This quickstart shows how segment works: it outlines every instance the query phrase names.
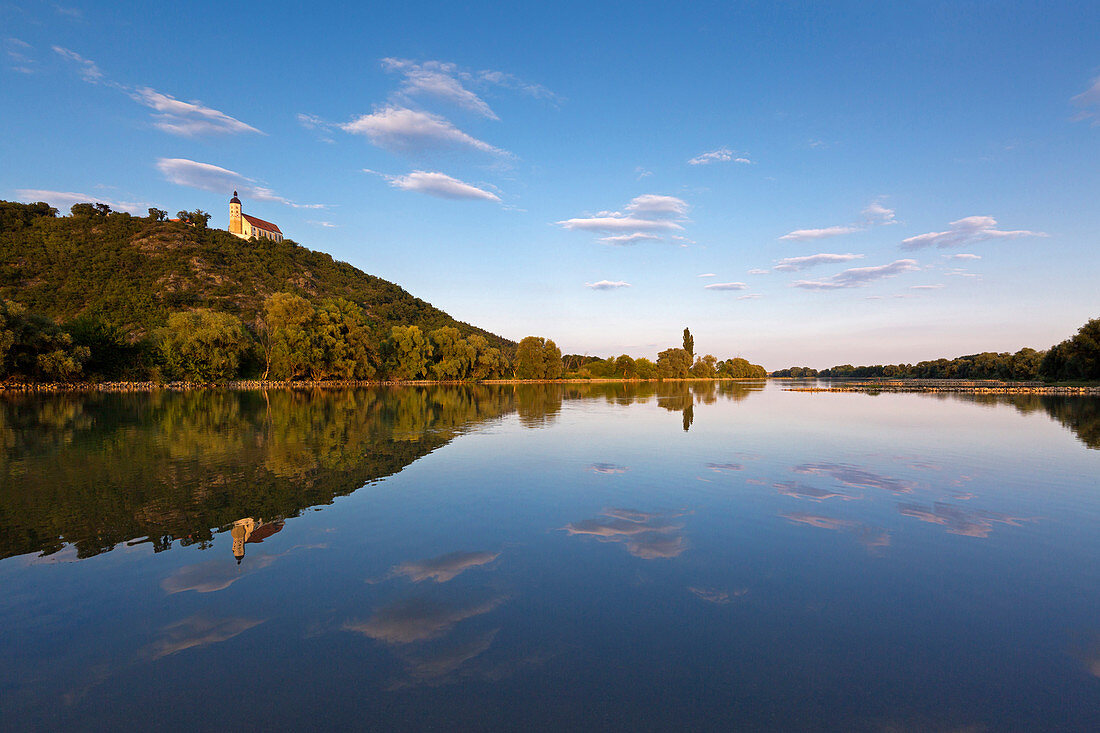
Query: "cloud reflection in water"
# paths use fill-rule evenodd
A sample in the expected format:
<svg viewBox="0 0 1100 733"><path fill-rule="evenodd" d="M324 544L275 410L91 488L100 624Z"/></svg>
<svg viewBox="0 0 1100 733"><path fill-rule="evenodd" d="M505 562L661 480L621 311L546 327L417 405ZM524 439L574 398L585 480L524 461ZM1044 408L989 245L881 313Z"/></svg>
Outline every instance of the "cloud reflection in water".
<svg viewBox="0 0 1100 733"><path fill-rule="evenodd" d="M687 547L681 532L683 525L668 521L683 514L651 513L629 509L609 508L602 511L600 517L571 523L562 528L571 535L585 535L595 537L598 541L623 543L630 554L643 559L673 558L681 554Z"/></svg>

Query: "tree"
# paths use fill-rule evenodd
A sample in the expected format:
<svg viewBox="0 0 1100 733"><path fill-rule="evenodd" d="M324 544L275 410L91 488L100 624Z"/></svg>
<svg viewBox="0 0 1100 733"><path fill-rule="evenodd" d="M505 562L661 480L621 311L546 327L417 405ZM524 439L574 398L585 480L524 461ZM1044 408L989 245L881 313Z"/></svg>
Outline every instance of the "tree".
<svg viewBox="0 0 1100 733"><path fill-rule="evenodd" d="M691 367L691 375L697 378L714 378L716 375L716 368L717 358L708 354L696 360L695 364Z"/></svg>
<svg viewBox="0 0 1100 733"><path fill-rule="evenodd" d="M430 355L430 347L419 327L414 325L392 327L390 336L383 346L387 373L393 378L404 380L414 380L426 377Z"/></svg>
<svg viewBox="0 0 1100 733"><path fill-rule="evenodd" d="M686 349L670 348L658 354L657 366L658 376L663 379L670 378L688 378L692 364L691 356Z"/></svg>
<svg viewBox="0 0 1100 733"><path fill-rule="evenodd" d="M489 379L501 375L506 367L506 361L500 350L490 345L487 339L479 334L471 334L466 340L469 346L473 350L474 358L471 367L470 376L477 380Z"/></svg>
<svg viewBox="0 0 1100 733"><path fill-rule="evenodd" d="M1100 318L1090 320L1081 327L1075 336L1051 348L1042 360L1039 370L1040 376L1047 380L1100 380Z"/></svg>
<svg viewBox="0 0 1100 733"><path fill-rule="evenodd" d="M433 363L431 367L431 373L437 380L458 380L465 379L468 375L476 355L474 351L460 335L458 329L451 327L442 327L431 332L429 336L432 346Z"/></svg>
<svg viewBox="0 0 1100 733"><path fill-rule="evenodd" d="M618 357L615 361L615 373L626 379L633 379L636 375L636 367L635 360L628 355L624 354Z"/></svg>
<svg viewBox="0 0 1100 733"><path fill-rule="evenodd" d="M346 380L367 379L375 375L367 325L361 308L347 299L339 297L323 300L315 310L310 336L314 343L311 351L316 358L309 366L311 377L315 380L334 378Z"/></svg>
<svg viewBox="0 0 1100 733"><path fill-rule="evenodd" d="M106 216L112 213L110 206L106 204L102 203L93 204L97 214L101 216Z"/></svg>
<svg viewBox="0 0 1100 733"><path fill-rule="evenodd" d="M90 218L98 215L99 213L94 205L90 203L79 203L72 206L70 210L73 217L78 218Z"/></svg>
<svg viewBox="0 0 1100 733"><path fill-rule="evenodd" d="M169 316L167 327L159 333L159 347L163 357L167 375L171 379L209 382L230 379L236 376L244 353L251 345L251 341L240 320L231 314L215 312L205 308L193 311L173 313Z"/></svg>
<svg viewBox="0 0 1100 733"><path fill-rule="evenodd" d="M148 218L156 222L162 222L167 219L168 211L150 207L148 210Z"/></svg>
<svg viewBox="0 0 1100 733"><path fill-rule="evenodd" d="M71 336L45 317L27 312L23 305L5 300L0 302L0 377L18 375L28 378L68 380L80 374L91 352L87 347L74 344Z"/></svg>
<svg viewBox="0 0 1100 733"><path fill-rule="evenodd" d="M635 372L638 379L649 380L657 378L658 372L656 364L647 358L641 357L634 361Z"/></svg>
<svg viewBox="0 0 1100 733"><path fill-rule="evenodd" d="M265 300L261 331L266 364L264 379L270 374L279 380L289 380L307 376L312 365L321 359L315 348L311 333L314 317L314 308L305 298L289 293L275 293Z"/></svg>
<svg viewBox="0 0 1100 733"><path fill-rule="evenodd" d="M560 350L553 341L538 337L530 336L521 340L518 346L513 366L516 376L521 379L556 379L561 376L564 368Z"/></svg>
<svg viewBox="0 0 1100 733"><path fill-rule="evenodd" d="M196 228L200 230L204 230L208 227L208 223L211 215L197 208L195 211L179 211L177 215L178 219L183 223Z"/></svg>
<svg viewBox="0 0 1100 733"><path fill-rule="evenodd" d="M686 326L683 332L683 350L687 352L690 357L694 358L694 340L688 328Z"/></svg>

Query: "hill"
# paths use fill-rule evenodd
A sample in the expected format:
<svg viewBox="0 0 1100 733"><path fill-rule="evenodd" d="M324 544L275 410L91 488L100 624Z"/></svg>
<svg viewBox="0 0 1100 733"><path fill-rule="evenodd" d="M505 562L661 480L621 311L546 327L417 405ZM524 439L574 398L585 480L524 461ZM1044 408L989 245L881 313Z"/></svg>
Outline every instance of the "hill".
<svg viewBox="0 0 1100 733"><path fill-rule="evenodd" d="M202 308L231 313L250 325L255 322L266 297L277 292L292 292L312 301L339 296L360 305L367 314L372 338L380 342L394 325L416 325L426 332L446 326L457 328L463 336L478 334L503 351L514 351L514 342L458 320L396 285L285 238L282 242L241 239L220 230L114 212L97 211L90 205L77 205L72 216L59 217L47 204L0 203L0 298L14 301L61 324L84 316L118 327L135 340L165 325L170 313Z"/></svg>

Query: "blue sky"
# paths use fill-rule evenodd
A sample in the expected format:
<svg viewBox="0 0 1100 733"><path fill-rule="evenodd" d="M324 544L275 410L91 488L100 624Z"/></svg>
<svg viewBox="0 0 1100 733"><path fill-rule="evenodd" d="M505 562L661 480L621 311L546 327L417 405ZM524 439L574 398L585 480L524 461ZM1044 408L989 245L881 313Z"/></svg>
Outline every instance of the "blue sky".
<svg viewBox="0 0 1100 733"><path fill-rule="evenodd" d="M390 280L459 318L515 339L534 333L555 339L565 352L653 356L691 326L698 352L749 358L768 367L898 362L1054 344L1100 313L1097 169L1100 131L1100 15L1094 3L632 3L476 4L367 3L354 8L254 2L170 4L0 1L0 198L47 201L66 211L76 198L102 200L120 208L206 209L225 228L232 189L240 190L246 212L278 223L288 237Z"/></svg>

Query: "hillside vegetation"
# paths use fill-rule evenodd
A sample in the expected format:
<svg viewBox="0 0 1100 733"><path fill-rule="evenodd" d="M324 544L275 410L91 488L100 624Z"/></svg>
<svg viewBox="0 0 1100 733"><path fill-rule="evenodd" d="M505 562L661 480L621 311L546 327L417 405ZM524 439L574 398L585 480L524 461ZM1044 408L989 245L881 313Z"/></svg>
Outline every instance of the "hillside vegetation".
<svg viewBox="0 0 1100 733"><path fill-rule="evenodd" d="M507 352L514 348L513 342L458 320L392 283L291 241L243 240L220 230L116 212L108 214L89 205L77 205L73 216L58 217L48 205L0 202L0 298L20 303L33 313L43 315L61 324L78 319L91 319L116 327L135 340L165 326L171 313L202 308L232 314L248 325L256 324L268 296L287 291L313 302L328 298L343 298L362 307L374 342L380 343L395 325L414 325L426 332L443 327L455 327L462 336L481 335L492 345Z"/></svg>

